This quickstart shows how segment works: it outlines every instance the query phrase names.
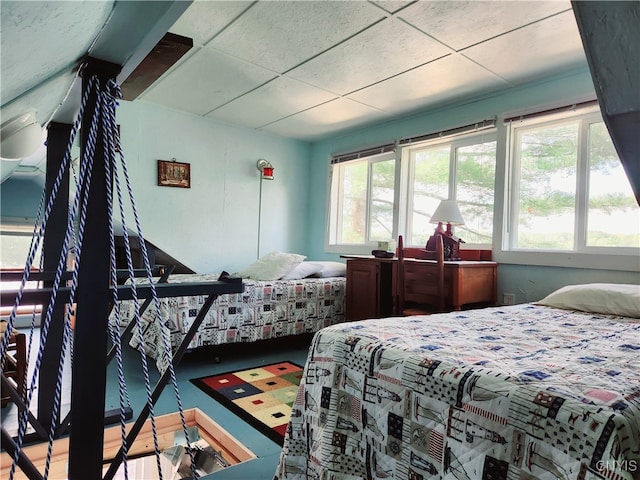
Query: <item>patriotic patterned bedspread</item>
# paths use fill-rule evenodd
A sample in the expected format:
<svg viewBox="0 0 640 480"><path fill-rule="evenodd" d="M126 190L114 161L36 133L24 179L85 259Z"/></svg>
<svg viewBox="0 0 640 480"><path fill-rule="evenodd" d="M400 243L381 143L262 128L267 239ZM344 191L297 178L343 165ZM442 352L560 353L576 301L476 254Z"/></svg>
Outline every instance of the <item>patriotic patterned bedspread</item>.
<svg viewBox="0 0 640 480"><path fill-rule="evenodd" d="M361 321L327 327L314 335L275 479L493 479L640 479L640 320L525 304L437 315Z"/></svg>
<svg viewBox="0 0 640 480"><path fill-rule="evenodd" d="M250 342L305 333L313 333L325 327L344 321L345 277L330 277L293 280L259 281L244 279L244 293L220 295L214 302L187 348L192 349L204 346L243 342ZM162 327L169 333L172 347L176 348L182 341L206 300L206 296L186 296L160 299L160 316L156 315L153 303L142 317L146 353L157 361L160 371L164 370L163 361ZM177 274L169 276L169 283L199 282L214 281L218 279L219 274ZM126 324L134 315L133 301L121 301L120 306L120 323ZM135 335L130 344L135 348L139 343L139 337ZM146 279L139 279L138 283L146 283ZM163 323L153 320L161 317Z"/></svg>

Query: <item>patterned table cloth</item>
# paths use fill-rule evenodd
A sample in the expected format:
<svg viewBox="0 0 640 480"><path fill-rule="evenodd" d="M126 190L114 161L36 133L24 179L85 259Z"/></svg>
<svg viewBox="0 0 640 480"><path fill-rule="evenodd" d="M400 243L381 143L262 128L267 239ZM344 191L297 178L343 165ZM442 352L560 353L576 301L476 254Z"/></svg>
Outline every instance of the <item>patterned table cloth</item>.
<svg viewBox="0 0 640 480"><path fill-rule="evenodd" d="M275 479L488 479L640 479L640 320L525 304L513 306L436 315L361 321L331 326L315 334L293 411Z"/></svg>

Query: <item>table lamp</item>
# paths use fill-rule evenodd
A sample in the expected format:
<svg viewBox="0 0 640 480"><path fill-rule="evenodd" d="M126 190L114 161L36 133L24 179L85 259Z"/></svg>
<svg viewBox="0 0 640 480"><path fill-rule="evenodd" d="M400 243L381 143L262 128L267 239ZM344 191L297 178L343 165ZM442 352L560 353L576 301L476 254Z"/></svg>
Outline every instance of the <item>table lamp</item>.
<svg viewBox="0 0 640 480"><path fill-rule="evenodd" d="M443 234L450 237L453 236L451 229L452 225L464 225L464 221L456 201L454 200L442 200L435 211L430 220L430 223L438 223L435 233L438 234ZM447 224L446 231L443 231L442 226L443 222Z"/></svg>

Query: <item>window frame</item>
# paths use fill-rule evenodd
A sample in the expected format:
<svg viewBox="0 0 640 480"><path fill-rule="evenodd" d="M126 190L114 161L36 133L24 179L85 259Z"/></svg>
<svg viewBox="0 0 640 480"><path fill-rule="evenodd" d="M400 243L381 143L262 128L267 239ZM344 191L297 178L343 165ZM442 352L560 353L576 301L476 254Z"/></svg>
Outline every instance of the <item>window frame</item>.
<svg viewBox="0 0 640 480"><path fill-rule="evenodd" d="M404 147L402 151L401 169L406 170L402 176L402 183L405 188L400 199L402 215L400 231L404 231L407 239L407 244L413 244L411 228L409 220L413 202L413 181L415 169L415 154L421 150L436 148L442 145L449 145L449 175L447 189L447 198L457 200L457 185L458 160L457 153L459 148L483 143L496 142L496 170L498 163L498 136L497 129L493 128L480 132L474 132L411 144ZM491 244L485 243L465 243L465 248L469 248L481 250L491 250ZM496 189L495 172L494 174L494 200ZM494 233L495 231L495 208L493 214ZM434 231L437 225L433 224ZM453 229L455 234L455 225Z"/></svg>
<svg viewBox="0 0 640 480"><path fill-rule="evenodd" d="M482 130L444 136L439 138L405 144L396 148L395 152L378 153L352 161L368 161L367 184L367 216L366 237L369 238L370 230L371 177L373 163L395 159L393 226L392 241L396 240L400 233L404 236L406 245L412 245L409 223L409 212L413 202L410 196L412 190L411 183L415 166L412 160L412 153L419 149L434 148L443 145L449 145L449 163L448 198L455 198L456 188L457 152L458 148L481 143L496 142L496 166L498 162L498 130L494 127ZM327 190L327 210L325 242L325 252L347 254L369 254L372 249L377 248L377 241L367 241L357 244L331 243L333 239L339 238L340 217L335 217L342 211L341 204L343 196L343 182L337 179L339 189L333 190L337 164L330 165ZM466 243L466 248L491 250L491 244ZM494 233L495 231L495 212L493 213ZM494 199L496 185L494 180ZM339 175L343 175L341 168Z"/></svg>
<svg viewBox="0 0 640 480"><path fill-rule="evenodd" d="M372 182L373 164L392 160L396 162L394 181L394 198L392 228L392 240L397 237L398 170L398 148L394 151L378 153L339 163L331 164L328 177L328 184L327 225L325 237L325 251L334 253L353 254L365 254L378 247L377 241L369 240L371 228L371 217L370 219L372 196ZM338 243L335 239L340 238L340 233L342 222L342 207L344 187L344 167L354 162L367 162L367 174L365 242L353 244L347 243ZM339 176L336 180L338 189L334 192L333 187L337 169Z"/></svg>
<svg viewBox="0 0 640 480"><path fill-rule="evenodd" d="M588 191L590 172L589 143L589 133L590 125L603 122L599 107L595 105L546 115L537 115L527 119L505 124L501 127L501 137L505 141L507 158L503 165L501 174L503 178L501 227L494 237L494 243L498 248L494 248L494 259L500 263L541 266L565 267L628 271L638 270L640 252L640 248L628 247L587 246L588 213ZM578 121L578 154L576 170L575 216L573 250L528 249L515 247L517 239L519 188L519 166L521 144L518 140L518 129L524 129L569 123ZM494 219L498 217L498 212L496 208ZM494 230L498 226L494 220ZM637 265L633 269L630 265Z"/></svg>

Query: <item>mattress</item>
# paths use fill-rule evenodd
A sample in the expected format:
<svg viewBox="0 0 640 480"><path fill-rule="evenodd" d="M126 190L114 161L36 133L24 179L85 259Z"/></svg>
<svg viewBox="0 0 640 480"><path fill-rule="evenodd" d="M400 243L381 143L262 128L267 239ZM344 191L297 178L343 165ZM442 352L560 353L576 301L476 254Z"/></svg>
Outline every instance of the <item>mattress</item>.
<svg viewBox="0 0 640 480"><path fill-rule="evenodd" d="M327 327L314 335L275 479L460 479L640 479L640 320L632 318L581 312L531 304L434 315L361 321Z"/></svg>
<svg viewBox="0 0 640 480"><path fill-rule="evenodd" d="M307 278L295 280L260 281L245 279L243 293L220 295L214 302L194 336L187 345L188 349L239 342L250 342L305 333L313 333L325 327L344 321L345 277L330 277L326 278ZM152 304L142 317L145 353L156 360L162 359L163 344L162 339L163 332L169 335L171 345L174 349L182 342L206 300L205 296L187 296L160 299L160 316ZM200 282L214 281L218 279L218 274L178 274L169 276L169 283ZM134 305L132 301L121 301L120 306L120 322L125 323L134 316ZM136 348L139 344L139 336L134 328L134 336L130 344ZM161 317L162 322L154 320Z"/></svg>

